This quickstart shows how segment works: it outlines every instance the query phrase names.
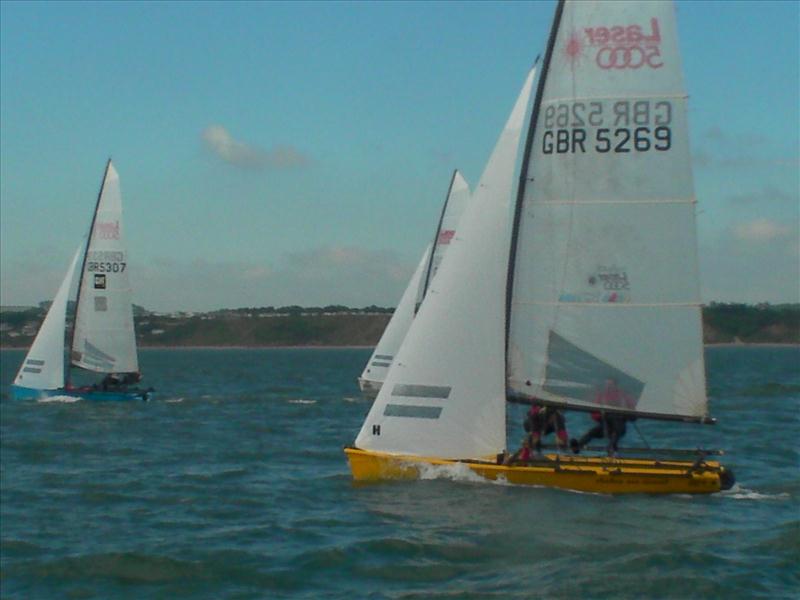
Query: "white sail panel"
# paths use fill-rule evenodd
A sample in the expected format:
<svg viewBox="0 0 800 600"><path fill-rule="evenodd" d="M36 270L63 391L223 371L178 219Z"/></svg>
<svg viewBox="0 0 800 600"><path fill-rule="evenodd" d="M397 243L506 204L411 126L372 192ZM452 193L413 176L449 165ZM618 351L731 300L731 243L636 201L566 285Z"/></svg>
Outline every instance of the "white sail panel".
<svg viewBox="0 0 800 600"><path fill-rule="evenodd" d="M34 341L26 356L14 381L14 385L43 390L51 390L61 388L65 385L64 370L64 344L66 321L66 314L70 290L83 248L82 243L74 255L69 267L45 317Z"/></svg>
<svg viewBox="0 0 800 600"><path fill-rule="evenodd" d="M426 249L407 286L393 314L371 356L360 378L364 382L370 382L372 390L378 388L385 379L391 364L407 332L414 317L415 300L421 285L421 280L426 267L429 263L430 249L430 244Z"/></svg>
<svg viewBox="0 0 800 600"><path fill-rule="evenodd" d="M694 198L686 118L686 102L671 2L566 2L559 7L560 20L543 69L544 82L536 113L516 235L508 350L508 382L510 395L547 400L572 407L600 407L656 416L703 418L707 414L702 348Z"/></svg>
<svg viewBox="0 0 800 600"><path fill-rule="evenodd" d="M133 323L132 304L132 291L129 281L129 264L124 235L121 194L118 174L109 160L99 197L80 282L75 330L72 347L71 358L73 365L96 372L138 372L138 361Z"/></svg>
<svg viewBox="0 0 800 600"><path fill-rule="evenodd" d="M448 458L485 457L505 449L504 298L499 291L504 289L505 275L502 267L508 260L508 217L518 145L529 99L533 75L531 71L464 214L427 295L418 312L356 440L356 446L363 449L402 454Z"/></svg>
<svg viewBox="0 0 800 600"><path fill-rule="evenodd" d="M442 214L436 230L432 254L431 254L417 300L417 308L421 303L427 291L437 272L440 264L456 233L459 222L469 200L470 194L468 183L457 169L453 175L446 199L442 210Z"/></svg>

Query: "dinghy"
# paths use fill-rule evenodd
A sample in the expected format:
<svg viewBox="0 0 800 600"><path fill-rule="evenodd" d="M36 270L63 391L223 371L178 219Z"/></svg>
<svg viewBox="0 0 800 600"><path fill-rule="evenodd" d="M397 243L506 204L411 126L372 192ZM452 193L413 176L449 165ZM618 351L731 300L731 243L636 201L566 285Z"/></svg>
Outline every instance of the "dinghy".
<svg viewBox="0 0 800 600"><path fill-rule="evenodd" d="M470 194L468 184L459 171L454 170L432 244L425 251L400 301L361 375L357 380L362 393L367 399L374 399L380 389L395 355L410 326L412 320L423 300L456 231L457 225L469 199Z"/></svg>
<svg viewBox="0 0 800 600"><path fill-rule="evenodd" d="M511 402L598 413L605 417L713 423L707 408L696 248L695 204L689 154L685 101L672 2L562 2L557 7L531 111L510 230L508 226L514 164L532 80L531 73L492 155L433 286L434 290L416 316L353 447L345 448L354 480L375 480L417 477L431 469L465 469L486 479L601 493L711 493L733 486L733 473L711 457L720 451L667 449L597 455L550 452L519 463L507 464L506 407Z"/></svg>
<svg viewBox="0 0 800 600"><path fill-rule="evenodd" d="M133 322L132 291L129 282L127 252L123 232L121 195L118 175L110 159L106 167L86 243L79 246L31 347L11 387L12 399L39 399L57 396L78 397L91 400L148 400L153 393L153 389L144 390L135 385L140 381L140 375ZM65 370L64 345L67 307L75 271L79 270L74 324L70 345L70 360ZM106 376L101 381L91 385L77 386L73 384L71 367Z"/></svg>

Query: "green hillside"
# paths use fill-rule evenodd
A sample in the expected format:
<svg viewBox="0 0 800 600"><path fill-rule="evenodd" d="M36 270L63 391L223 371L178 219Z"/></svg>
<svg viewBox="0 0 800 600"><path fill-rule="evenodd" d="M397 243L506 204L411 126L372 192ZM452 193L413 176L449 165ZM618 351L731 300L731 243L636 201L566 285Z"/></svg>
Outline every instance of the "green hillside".
<svg viewBox="0 0 800 600"><path fill-rule="evenodd" d="M135 320L139 346L246 346L368 346L376 344L391 316L392 310L372 306L362 309L335 306L306 308L293 306L277 308L246 308L198 314L181 313L166 315L149 312L136 306ZM703 333L705 343L800 343L800 305L752 305L713 303L703 309ZM0 310L0 346L9 348L29 346L45 314L45 306L23 310Z"/></svg>

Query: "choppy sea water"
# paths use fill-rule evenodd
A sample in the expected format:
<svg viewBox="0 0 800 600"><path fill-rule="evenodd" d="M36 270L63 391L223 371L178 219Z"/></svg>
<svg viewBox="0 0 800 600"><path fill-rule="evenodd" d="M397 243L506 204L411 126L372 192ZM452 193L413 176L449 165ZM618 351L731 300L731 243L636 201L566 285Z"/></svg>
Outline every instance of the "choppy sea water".
<svg viewBox="0 0 800 600"><path fill-rule="evenodd" d="M488 483L458 470L433 471L425 481L354 485L341 448L353 440L370 405L358 396L355 380L370 354L370 349L142 350L139 355L147 381L161 392L151 403L11 402L6 392L25 353L0 351L2 396L0 404L0 597L14 598L797 598L800 594L800 348L708 348L709 401L718 426L636 422L651 446L722 447L739 483L730 491L710 496L607 496ZM511 444L521 437L522 407L512 407L508 416ZM569 415L568 427L577 434L590 425L587 416ZM635 429L623 440L630 445L642 445Z"/></svg>

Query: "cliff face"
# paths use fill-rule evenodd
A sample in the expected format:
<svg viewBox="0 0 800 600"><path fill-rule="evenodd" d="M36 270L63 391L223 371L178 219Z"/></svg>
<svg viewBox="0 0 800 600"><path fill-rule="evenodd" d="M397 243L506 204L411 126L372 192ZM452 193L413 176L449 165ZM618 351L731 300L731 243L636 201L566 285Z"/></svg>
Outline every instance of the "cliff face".
<svg viewBox="0 0 800 600"><path fill-rule="evenodd" d="M313 311L294 306L292 311L285 313L255 309L192 315L164 316L143 313L135 318L138 344L143 347L151 346L370 346L377 343L391 316L388 312L349 311L344 306L340 312ZM713 304L703 310L703 334L705 343L787 343L800 344L800 305L754 306L728 304ZM30 347L45 311L34 309L23 313L0 313L0 346L10 348Z"/></svg>

